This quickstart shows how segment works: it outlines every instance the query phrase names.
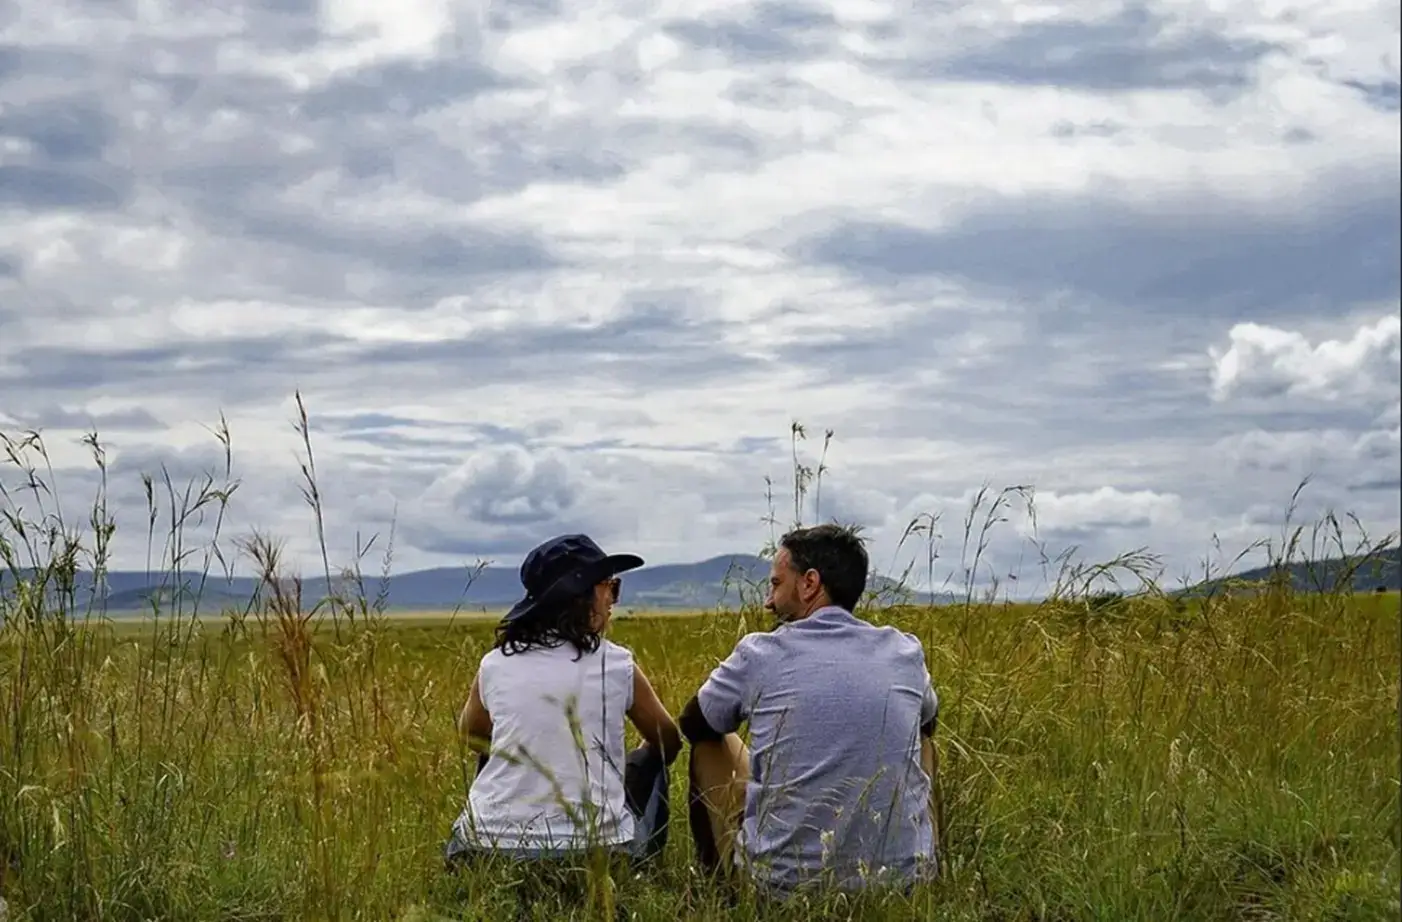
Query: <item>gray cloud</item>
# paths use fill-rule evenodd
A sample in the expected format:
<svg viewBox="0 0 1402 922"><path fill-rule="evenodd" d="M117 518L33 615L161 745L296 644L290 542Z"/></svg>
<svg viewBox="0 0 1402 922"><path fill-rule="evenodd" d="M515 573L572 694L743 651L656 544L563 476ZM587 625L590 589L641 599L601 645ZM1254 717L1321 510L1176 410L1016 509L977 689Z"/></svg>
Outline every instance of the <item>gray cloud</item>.
<svg viewBox="0 0 1402 922"><path fill-rule="evenodd" d="M248 0L251 6L278 14L290 16L299 20L306 20L315 21L316 15L319 5L318 0Z"/></svg>
<svg viewBox="0 0 1402 922"><path fill-rule="evenodd" d="M1402 494L1402 480L1394 479L1377 479L1354 483L1350 483L1346 488L1351 492L1373 492Z"/></svg>
<svg viewBox="0 0 1402 922"><path fill-rule="evenodd" d="M496 445L530 446L535 436L526 429L468 421L460 422L431 421L376 413L355 414L318 416L314 428L317 433L333 433L338 441L350 446L361 445L401 455L413 452L420 465L434 469L459 463L464 452Z"/></svg>
<svg viewBox="0 0 1402 922"><path fill-rule="evenodd" d="M97 170L90 174L19 165L0 166L0 205L17 206L34 211L61 210L77 210L108 211L120 208L128 201L132 188L130 178L119 171Z"/></svg>
<svg viewBox="0 0 1402 922"><path fill-rule="evenodd" d="M566 393L585 394L590 380L608 388L624 386L642 393L704 384L721 370L734 377L766 369L766 360L737 354L722 342L723 323L686 320L677 303L659 305L642 299L612 319L595 324L508 328L445 336L430 342L362 343L331 332L270 332L263 336L244 335L150 347L96 346L34 346L15 353L13 371L0 366L0 383L18 398L95 390L129 399L157 386L227 401L283 398L304 378L306 369L315 368L322 381L341 380L348 386L395 391L409 386L436 390L520 381L534 387L553 384ZM483 430L496 438L509 434L504 429ZM426 439L442 437L430 427Z"/></svg>
<svg viewBox="0 0 1402 922"><path fill-rule="evenodd" d="M1021 26L1010 36L984 47L947 58L910 63L902 69L930 78L995 82L1022 85L1049 85L1089 91L1118 91L1148 89L1240 90L1250 83L1252 68L1260 59L1277 48L1269 43L1236 41L1201 27L1169 31L1170 21L1143 4L1131 4L1104 21L1048 21Z"/></svg>
<svg viewBox="0 0 1402 922"><path fill-rule="evenodd" d="M1402 211L1396 184L1340 178L1320 209L1283 218L1202 204L1191 217L1148 214L1105 199L1042 199L981 209L949 230L931 232L878 221L853 221L809 239L799 251L813 262L837 266L876 283L910 277L952 275L991 289L1027 293L1061 291L1172 317L1269 316L1313 314L1339 304L1398 298Z"/></svg>
<svg viewBox="0 0 1402 922"><path fill-rule="evenodd" d="M386 413L369 412L365 413L336 413L319 416L319 426L339 433L360 433L384 430L401 427L436 429L457 429L457 425L440 423ZM506 434L504 430L495 434Z"/></svg>
<svg viewBox="0 0 1402 922"><path fill-rule="evenodd" d="M1357 433L1333 429L1308 430L1256 429L1221 439L1210 453L1217 468L1206 483L1224 499L1232 495L1237 503L1255 503L1271 510L1269 522L1282 523L1287 506L1288 490L1307 480L1311 480L1302 497L1301 519L1307 521L1331 510L1339 514L1363 511L1367 518L1391 507L1392 528L1396 528L1396 497L1393 493L1402 458L1396 430ZM1359 483L1369 485L1365 490L1358 490ZM1385 515L1375 520L1387 522Z"/></svg>
<svg viewBox="0 0 1402 922"><path fill-rule="evenodd" d="M10 415L21 425L39 431L51 429L71 429L94 430L100 432L142 430L162 430L168 427L148 411L138 408L109 412L88 412L56 406L35 409L16 407L10 410Z"/></svg>
<svg viewBox="0 0 1402 922"><path fill-rule="evenodd" d="M243 34L259 44L293 51L314 48L323 37L319 21L319 0L231 0L240 7L247 25Z"/></svg>
<svg viewBox="0 0 1402 922"><path fill-rule="evenodd" d="M593 373L643 389L653 382L668 387L711 379L722 366L727 374L737 375L764 366L764 361L735 354L722 341L723 323L688 320L678 308L638 303L607 321L587 326L563 325L543 329L511 328L425 344L397 344L364 347L356 353L356 362L394 374L403 365L428 366L449 377L506 380L516 378L537 382L559 380L587 380Z"/></svg>
<svg viewBox="0 0 1402 922"><path fill-rule="evenodd" d="M39 46L30 46L0 41L0 83L24 77L32 78L55 76L71 76L75 70L82 68L87 62L87 58L81 53Z"/></svg>
<svg viewBox="0 0 1402 922"><path fill-rule="evenodd" d="M523 87L520 81L510 80L477 62L469 60L444 60L424 64L392 63L360 70L351 75L339 77L326 86L315 90L298 103L299 114L314 120L382 116L388 113L403 117L414 117L449 104L462 102L486 91Z"/></svg>
<svg viewBox="0 0 1402 922"><path fill-rule="evenodd" d="M13 86L5 92L18 103L0 126L0 133L20 137L33 147L33 163L0 167L0 201L37 213L57 209L114 210L128 205L138 186L155 186L165 219L191 220L237 247L262 246L264 254L248 253L270 280L306 294L324 294L345 283L347 258L378 274L376 290L386 297L427 300L460 292L482 273L537 271L560 261L535 235L462 225L446 213L410 226L345 221L318 209L288 203L284 191L326 170L328 157L338 158L347 181L376 182L396 175L441 191L456 185L460 202L520 187L538 177L604 179L618 174L617 164L607 157L574 150L542 151L519 132L494 139L495 152L482 165L403 121L445 104L463 102L482 92L519 85L472 61L438 61L416 65L394 62L362 68L302 95L282 80L217 69L208 48L186 40L167 44L159 72L143 54L104 62L104 69L127 72L126 86L92 83L93 67L79 58L53 58L49 67L64 82ZM317 36L316 10L283 3L242 6L246 36L284 48L313 44ZM407 150L413 168L403 170Z"/></svg>
<svg viewBox="0 0 1402 922"><path fill-rule="evenodd" d="M99 347L85 348L34 347L17 355L18 368L8 379L15 385L38 389L106 389L110 392L138 393L158 382L177 387L209 381L234 393L248 393L236 381L242 375L256 382L260 374L284 372L295 375L296 363L325 358L325 349L342 343L338 338L311 334L270 338L241 338L219 341L144 348ZM232 376L227 382L219 382L220 376Z"/></svg>
<svg viewBox="0 0 1402 922"><path fill-rule="evenodd" d="M811 380L877 381L889 396L864 410L863 418L843 430L876 438L955 432L984 446L998 446L1008 459L1021 458L1031 441L1039 453L1130 444L1158 445L1146 451L1146 459L1180 456L1194 445L1263 425L1288 431L1337 428L1361 433L1376 428L1377 405L1358 397L1345 401L1209 399L1210 371L1205 363L1183 366L1165 359L1202 352L1204 340L1225 337L1233 315L1182 322L1186 312L1165 308L1145 314L1136 303L1086 306L1084 301L1037 295L1031 284L1027 291L970 310L930 309L897 323L871 326L814 342L796 341L777 350L779 365L811 369ZM1363 371L1382 375L1380 386L1386 388L1386 367L1371 361ZM903 302L919 296L901 288Z"/></svg>
<svg viewBox="0 0 1402 922"><path fill-rule="evenodd" d="M1361 93L1368 100L1370 104L1381 110L1395 112L1402 108L1402 85L1396 80L1385 80L1374 82L1358 81L1345 81L1345 85Z"/></svg>
<svg viewBox="0 0 1402 922"><path fill-rule="evenodd" d="M100 160L115 136L116 130L111 118L102 108L99 101L83 94L72 97L45 101L42 105L31 104L0 115L0 136L6 135L27 141L35 146L43 157L58 163L86 162Z"/></svg>
<svg viewBox="0 0 1402 922"><path fill-rule="evenodd" d="M819 55L830 47L837 25L831 14L813 6L795 3L761 2L747 8L745 17L720 17L671 21L663 27L668 34L695 49L720 51L737 62L754 63L809 58Z"/></svg>
<svg viewBox="0 0 1402 922"><path fill-rule="evenodd" d="M506 32L550 21L560 16L565 8L562 0L510 0L510 2L489 4L486 14L486 25L493 30Z"/></svg>
<svg viewBox="0 0 1402 922"><path fill-rule="evenodd" d="M557 266L559 261L542 242L524 235L465 229L454 232L436 230L395 232L374 228L338 229L330 222L317 221L273 213L264 215L247 214L237 225L238 232L254 235L268 242L356 260L387 271L412 276L461 278L474 275L540 270Z"/></svg>

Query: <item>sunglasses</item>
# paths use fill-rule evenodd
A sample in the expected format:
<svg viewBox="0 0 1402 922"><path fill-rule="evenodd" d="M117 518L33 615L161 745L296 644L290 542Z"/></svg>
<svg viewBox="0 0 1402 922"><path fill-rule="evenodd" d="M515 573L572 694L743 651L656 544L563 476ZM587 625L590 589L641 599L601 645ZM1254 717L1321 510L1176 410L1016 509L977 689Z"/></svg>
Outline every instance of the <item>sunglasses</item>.
<svg viewBox="0 0 1402 922"><path fill-rule="evenodd" d="M621 585L621 579L616 576L606 581L610 591L612 602L617 603L620 597Z"/></svg>

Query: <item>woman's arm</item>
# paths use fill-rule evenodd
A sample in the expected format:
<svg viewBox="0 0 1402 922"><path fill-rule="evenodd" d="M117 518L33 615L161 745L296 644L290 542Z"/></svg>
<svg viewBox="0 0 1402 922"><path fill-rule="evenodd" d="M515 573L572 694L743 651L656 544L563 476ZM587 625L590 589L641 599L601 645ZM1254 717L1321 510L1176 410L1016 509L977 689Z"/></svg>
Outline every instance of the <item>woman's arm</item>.
<svg viewBox="0 0 1402 922"><path fill-rule="evenodd" d="M460 733L469 743L480 742L484 747L490 744L493 725L492 720L482 700L480 689L480 675L473 680L467 700L460 713L458 720L458 728Z"/></svg>
<svg viewBox="0 0 1402 922"><path fill-rule="evenodd" d="M659 698L641 667L634 664L634 678L633 705L626 714L647 743L660 752L666 764L671 765L681 752L682 739L678 725Z"/></svg>

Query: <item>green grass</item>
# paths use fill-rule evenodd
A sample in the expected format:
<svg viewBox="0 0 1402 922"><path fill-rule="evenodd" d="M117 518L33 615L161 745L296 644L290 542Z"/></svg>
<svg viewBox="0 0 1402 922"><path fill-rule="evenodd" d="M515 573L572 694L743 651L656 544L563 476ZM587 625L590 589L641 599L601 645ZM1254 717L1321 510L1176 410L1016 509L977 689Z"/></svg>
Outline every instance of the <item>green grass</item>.
<svg viewBox="0 0 1402 922"><path fill-rule="evenodd" d="M936 885L889 903L762 912L743 897L738 904L691 868L682 772L674 772L672 838L662 866L637 878L613 878L615 897L629 919L654 920L850 917L899 920L1364 920L1398 918L1402 874L1399 820L1399 596L1297 593L1277 586L1264 592L1183 604L1155 592L1119 603L1068 592L1035 606L977 600L944 608L873 608L868 618L899 624L922 639L943 705L938 741L948 824L945 877ZM451 880L441 872L441 846L464 801L474 759L455 735L454 720L491 633L490 621L387 617L364 598L339 599L312 611L280 573L275 547L255 541L244 550L266 569L269 591L253 610L217 618L180 613L120 624L94 617L71 594L10 596L0 608L0 890L12 920L502 919L525 894L540 919L599 918L593 905L552 903L554 889L495 870ZM618 619L611 636L632 648L675 714L743 631L764 626L749 608L744 612ZM13 490L0 546L12 571L33 561L59 586L75 566L104 552L101 497L84 541L31 501L24 520Z"/></svg>
<svg viewBox="0 0 1402 922"><path fill-rule="evenodd" d="M1398 888L1397 598L1286 596L1181 615L1150 603L1128 607L1116 620L1087 621L1071 608L1005 606L902 612L894 620L924 638L945 707L940 743L949 816L948 877L913 905L885 908L890 918L1017 919L1379 919L1395 917ZM484 877L459 888L439 874L440 845L463 800L471 760L455 738L453 719L490 634L490 624L404 624L390 620L335 635L326 625L311 634L301 661L276 623L237 630L177 622L90 629L53 624L7 627L0 659L8 709L2 752L4 891L14 919L186 919L397 918L420 906L453 918L494 918L508 881ZM634 649L671 707L678 710L738 633L735 616L619 621L614 638ZM649 878L620 881L619 898L639 919L732 918L727 907L690 872L684 811L679 810L664 868Z"/></svg>

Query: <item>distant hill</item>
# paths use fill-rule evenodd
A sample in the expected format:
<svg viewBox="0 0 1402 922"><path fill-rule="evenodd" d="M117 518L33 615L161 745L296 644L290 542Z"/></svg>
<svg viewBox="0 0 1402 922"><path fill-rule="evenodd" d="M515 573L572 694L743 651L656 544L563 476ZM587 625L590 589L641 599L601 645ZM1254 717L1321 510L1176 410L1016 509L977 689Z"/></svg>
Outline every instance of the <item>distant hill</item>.
<svg viewBox="0 0 1402 922"><path fill-rule="evenodd" d="M1185 596L1200 596L1222 591L1234 585L1270 583L1281 572L1295 591L1308 592L1345 592L1402 591L1402 548L1394 547L1363 557L1326 558L1321 560L1291 562L1282 567L1268 566L1259 567L1236 574L1203 582L1179 593Z"/></svg>
<svg viewBox="0 0 1402 922"><path fill-rule="evenodd" d="M623 610L672 611L730 608L762 600L770 562L756 556L732 554L692 563L650 566L624 575L620 606ZM392 574L385 589L385 608L395 611L502 611L516 602L522 593L517 567L484 568L446 567ZM115 571L106 576L105 610L113 615L150 611L153 600L159 600L161 611L170 611L179 602L183 611L216 612L247 607L258 585L248 576L231 579L211 574L202 584L198 573L183 573L180 587L157 572ZM1333 591L1343 583L1347 591L1402 590L1402 550L1392 548L1364 561L1338 558L1288 564L1283 570L1296 591ZM1276 570L1268 565L1207 581L1173 594L1194 598L1244 584L1264 584ZM944 604L959 600L951 594L910 593L898 599L893 594L897 582L877 575L870 587L891 601ZM303 599L308 605L329 595L324 576L304 580ZM84 608L92 593L93 574L80 572L75 577L77 603ZM366 574L364 592L372 602L382 589L378 574ZM0 570L0 600L14 592L14 575ZM337 580L343 594L351 594L348 586Z"/></svg>
<svg viewBox="0 0 1402 922"><path fill-rule="evenodd" d="M724 555L693 563L656 565L624 574L619 606L625 609L665 611L739 607L743 602L763 599L770 563L754 555ZM523 594L517 567L488 567L479 571L466 567L447 567L392 574L384 588L386 609L401 611L439 611L455 609L495 611L511 607ZM148 611L156 598L166 611L179 601L184 609L210 612L247 607L258 585L254 578L210 575L202 584L198 573L183 573L179 588L173 578L133 571L113 571L106 575L106 609L111 613ZM305 578L302 593L305 604L328 596L325 577ZM80 605L92 596L93 574L80 572L75 580ZM365 574L364 592L372 602L382 589L378 574ZM879 575L872 581L872 589L889 594L897 582ZM12 591L13 579L0 571L0 597ZM929 594L916 594L909 600L917 603L933 601ZM344 594L350 589L339 579L335 582Z"/></svg>

